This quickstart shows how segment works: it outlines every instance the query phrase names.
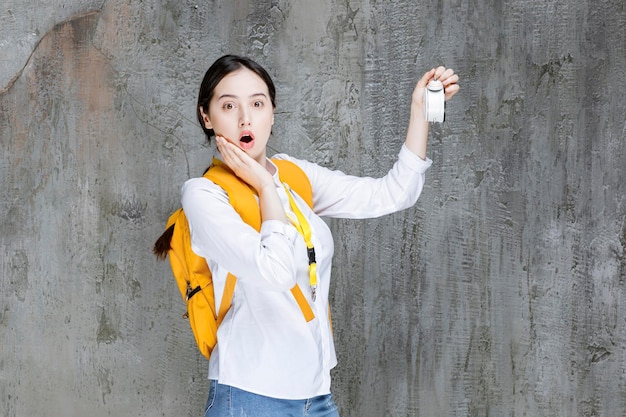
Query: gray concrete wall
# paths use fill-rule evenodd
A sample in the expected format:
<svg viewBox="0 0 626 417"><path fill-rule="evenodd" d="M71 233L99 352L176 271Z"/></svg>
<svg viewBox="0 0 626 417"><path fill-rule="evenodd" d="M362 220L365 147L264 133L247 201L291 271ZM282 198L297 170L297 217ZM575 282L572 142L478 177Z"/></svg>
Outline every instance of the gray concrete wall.
<svg viewBox="0 0 626 417"><path fill-rule="evenodd" d="M0 395L0 416L201 416L207 392L206 363L197 352L186 322L180 318L184 308L166 263L158 263L149 252L169 213L179 205L179 187L187 177L199 175L213 154L196 123L194 109L198 84L209 63L226 51L251 55L274 74L279 93L272 148L355 174L376 175L386 172L399 149L407 123L410 91L421 73L440 62L458 70L463 90L448 107L446 124L432 128L429 156L434 160L423 195L414 208L372 221L330 221L336 240L332 311L340 364L333 373L335 397L343 416L626 416L626 98L626 12L623 0L473 1L291 1L53 0L49 2L5 1L0 6Z"/></svg>

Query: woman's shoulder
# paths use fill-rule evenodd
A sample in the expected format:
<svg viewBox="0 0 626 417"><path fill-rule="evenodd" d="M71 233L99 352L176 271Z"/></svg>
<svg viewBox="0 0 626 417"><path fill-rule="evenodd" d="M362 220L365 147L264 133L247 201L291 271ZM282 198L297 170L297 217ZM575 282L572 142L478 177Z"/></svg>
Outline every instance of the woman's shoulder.
<svg viewBox="0 0 626 417"><path fill-rule="evenodd" d="M194 199L201 196L216 198L221 199L227 198L226 193L221 187L206 177L195 177L185 181L181 188L181 193L184 200L186 197Z"/></svg>
<svg viewBox="0 0 626 417"><path fill-rule="evenodd" d="M284 153L280 153L275 155L270 159L275 160L283 160L288 161L293 163L303 170L308 173L310 172L312 173L322 168L321 166L313 162L303 159L294 157L290 155Z"/></svg>
<svg viewBox="0 0 626 417"><path fill-rule="evenodd" d="M183 190L190 190L201 189L209 187L209 189L213 183L214 186L214 183L205 177L195 177L186 180L183 184L182 187Z"/></svg>

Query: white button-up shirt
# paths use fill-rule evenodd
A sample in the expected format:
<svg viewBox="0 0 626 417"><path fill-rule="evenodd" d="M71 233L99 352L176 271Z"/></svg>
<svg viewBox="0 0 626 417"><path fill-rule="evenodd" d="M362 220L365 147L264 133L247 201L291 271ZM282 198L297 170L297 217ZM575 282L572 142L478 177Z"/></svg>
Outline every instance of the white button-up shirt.
<svg viewBox="0 0 626 417"><path fill-rule="evenodd" d="M415 203L423 188L425 172L433 161L420 159L403 145L398 159L387 175L379 179L352 176L282 154L274 157L295 162L307 175L311 183L314 203L312 211L300 196L294 195L296 203L309 222L316 254L318 282L316 301L312 300L309 282L308 259L305 242L294 226L274 220L264 221L259 232L245 223L229 203L228 197L224 190L206 178L189 179L182 188L182 202L190 227L194 252L205 258L213 274L215 299L220 301L228 271L238 277L231 308L218 329L218 341L209 361L209 378L254 393L282 399L303 399L330 393L330 371L337 363L330 324L328 298L333 250L333 240L330 230L321 217L348 218L373 218L408 208ZM315 319L307 323L300 308L290 290L295 284L299 285L315 313ZM274 178L279 196L288 215L294 217L285 191L276 174Z"/></svg>

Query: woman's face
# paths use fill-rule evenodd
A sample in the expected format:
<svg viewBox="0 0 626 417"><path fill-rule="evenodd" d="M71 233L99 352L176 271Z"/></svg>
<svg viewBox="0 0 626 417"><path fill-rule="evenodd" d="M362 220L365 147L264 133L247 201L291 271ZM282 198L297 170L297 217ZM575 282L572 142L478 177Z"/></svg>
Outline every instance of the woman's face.
<svg viewBox="0 0 626 417"><path fill-rule="evenodd" d="M247 68L243 67L225 76L215 87L208 109L201 109L204 123L207 129L213 129L216 136L221 136L243 150L264 166L266 155L266 147L274 121L274 111L267 85L257 74Z"/></svg>

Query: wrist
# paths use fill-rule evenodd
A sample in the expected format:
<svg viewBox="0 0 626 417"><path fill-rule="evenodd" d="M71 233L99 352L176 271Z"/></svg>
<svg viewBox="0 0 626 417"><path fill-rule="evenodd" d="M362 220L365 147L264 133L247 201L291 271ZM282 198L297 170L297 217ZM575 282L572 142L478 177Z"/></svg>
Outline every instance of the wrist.
<svg viewBox="0 0 626 417"><path fill-rule="evenodd" d="M276 187L274 183L272 182L273 183L268 183L260 184L256 189L257 193L259 197L270 194L271 193L276 193Z"/></svg>
<svg viewBox="0 0 626 417"><path fill-rule="evenodd" d="M422 102L418 104L411 104L409 125L416 129L422 130L424 129L428 129L429 124L425 117L424 110L424 106Z"/></svg>

